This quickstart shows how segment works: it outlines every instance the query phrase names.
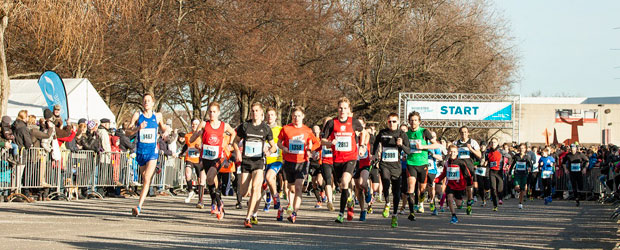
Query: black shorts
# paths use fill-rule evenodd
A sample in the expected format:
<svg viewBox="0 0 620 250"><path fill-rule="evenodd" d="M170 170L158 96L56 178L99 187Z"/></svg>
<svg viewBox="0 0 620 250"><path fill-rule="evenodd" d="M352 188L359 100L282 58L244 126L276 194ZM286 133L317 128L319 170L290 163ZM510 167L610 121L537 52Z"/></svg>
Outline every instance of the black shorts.
<svg viewBox="0 0 620 250"><path fill-rule="evenodd" d="M300 179L305 180L307 176L308 172L307 164L306 162L300 163L296 163L285 161L283 165L284 175L285 178L289 184L293 184L297 179Z"/></svg>
<svg viewBox="0 0 620 250"><path fill-rule="evenodd" d="M397 180L401 177L402 173L402 168L399 166L395 166L395 167L387 165L382 165L380 168L381 179L385 182L388 181Z"/></svg>
<svg viewBox="0 0 620 250"><path fill-rule="evenodd" d="M309 169L309 175L314 177L318 175L318 174L322 174L322 168L321 166L317 164L312 164L311 162Z"/></svg>
<svg viewBox="0 0 620 250"><path fill-rule="evenodd" d="M323 164L321 165L323 178L324 179L326 184L331 185L334 172L333 169L333 165L329 164Z"/></svg>
<svg viewBox="0 0 620 250"><path fill-rule="evenodd" d="M472 186L475 181L476 183L477 176L476 178L474 164L472 159L470 157L469 159L465 159L463 160L466 164L468 170L470 174L471 178L465 178L467 187L468 186Z"/></svg>
<svg viewBox="0 0 620 250"><path fill-rule="evenodd" d="M436 177L436 174L427 174L427 178L426 183L430 185L428 186L434 186L434 181Z"/></svg>
<svg viewBox="0 0 620 250"><path fill-rule="evenodd" d="M202 170L205 170L203 171L208 172L210 168L219 168L219 159L213 160L207 160L203 159L201 160L202 164ZM218 171L220 170L218 169L217 169Z"/></svg>
<svg viewBox="0 0 620 250"><path fill-rule="evenodd" d="M367 167L363 167L361 168L357 167L355 170L355 172L353 176L354 179L357 179L361 177L361 173L364 171L366 171L370 172L370 168L372 167L368 166Z"/></svg>
<svg viewBox="0 0 620 250"><path fill-rule="evenodd" d="M417 166L407 165L408 177L412 177L416 178L416 181L421 184L425 184L427 179L428 169L428 164L426 164L421 166Z"/></svg>
<svg viewBox="0 0 620 250"><path fill-rule="evenodd" d="M460 200L462 200L465 195L465 190L454 190L452 189L448 186L445 191L446 195L451 194L453 194L455 199Z"/></svg>
<svg viewBox="0 0 620 250"><path fill-rule="evenodd" d="M260 170L264 170L265 168L265 166L264 161L242 161L241 166L242 173L252 173L253 171Z"/></svg>
<svg viewBox="0 0 620 250"><path fill-rule="evenodd" d="M377 166L373 166L370 171L370 175L369 179L374 183L379 183L380 181L380 176L379 172L378 165Z"/></svg>
<svg viewBox="0 0 620 250"><path fill-rule="evenodd" d="M198 178L200 173L203 169L203 167L201 163L185 162L187 168L193 168L198 176Z"/></svg>
<svg viewBox="0 0 620 250"><path fill-rule="evenodd" d="M334 170L334 177L335 182L340 182L340 181L342 177L345 172L351 174L352 176L356 166L356 161L349 161L347 162L339 163L335 163L333 164Z"/></svg>

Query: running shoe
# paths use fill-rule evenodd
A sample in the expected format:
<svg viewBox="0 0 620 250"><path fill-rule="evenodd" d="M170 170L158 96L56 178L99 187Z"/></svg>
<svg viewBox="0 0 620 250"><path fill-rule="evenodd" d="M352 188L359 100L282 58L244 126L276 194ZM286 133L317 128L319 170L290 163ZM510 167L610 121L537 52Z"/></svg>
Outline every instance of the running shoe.
<svg viewBox="0 0 620 250"><path fill-rule="evenodd" d="M378 195L378 199L377 197L378 202L384 202L383 196L380 192Z"/></svg>
<svg viewBox="0 0 620 250"><path fill-rule="evenodd" d="M457 219L456 215L453 215L451 219L450 223L455 224L459 223L458 222L458 217Z"/></svg>
<svg viewBox="0 0 620 250"><path fill-rule="evenodd" d="M436 216L438 215L438 212L436 208L435 210L433 210L431 215Z"/></svg>
<svg viewBox="0 0 620 250"><path fill-rule="evenodd" d="M269 204L270 202L271 204L271 194L268 192L266 195L266 197L265 202Z"/></svg>
<svg viewBox="0 0 620 250"><path fill-rule="evenodd" d="M294 210L293 211L293 207L291 203L287 208L287 213L288 215L292 214Z"/></svg>
<svg viewBox="0 0 620 250"><path fill-rule="evenodd" d="M292 212L290 216L287 218L291 223L295 223L296 219L296 212Z"/></svg>
<svg viewBox="0 0 620 250"><path fill-rule="evenodd" d="M424 208L423 203L420 203L420 206L419 204L417 212L420 213L424 213Z"/></svg>
<svg viewBox="0 0 620 250"><path fill-rule="evenodd" d="M549 203L552 203L552 197L550 196L547 198L549 199Z"/></svg>
<svg viewBox="0 0 620 250"><path fill-rule="evenodd" d="M503 205L503 202L501 198L498 202L500 204L498 205Z"/></svg>
<svg viewBox="0 0 620 250"><path fill-rule="evenodd" d="M318 208L316 209L321 208L321 202L317 202L315 206L313 207L316 208Z"/></svg>
<svg viewBox="0 0 620 250"><path fill-rule="evenodd" d="M372 214L373 212L372 206L369 206L367 210L368 215L369 214Z"/></svg>
<svg viewBox="0 0 620 250"><path fill-rule="evenodd" d="M481 207L485 207L487 204L486 200L482 202Z"/></svg>
<svg viewBox="0 0 620 250"><path fill-rule="evenodd" d="M523 205L522 204L518 204L518 208L521 209L523 209Z"/></svg>
<svg viewBox="0 0 620 250"><path fill-rule="evenodd" d="M495 206L493 209L494 212L497 212L498 210L497 206L496 208Z"/></svg>
<svg viewBox="0 0 620 250"><path fill-rule="evenodd" d="M443 212L441 213L445 212L445 210L443 206L441 206L439 210L441 211L439 212Z"/></svg>
<svg viewBox="0 0 620 250"><path fill-rule="evenodd" d="M457 209L462 209L463 207L462 203L461 205L459 205L458 204Z"/></svg>
<svg viewBox="0 0 620 250"><path fill-rule="evenodd" d="M278 211L277 214L276 220L279 221L283 221L283 214L284 212L282 208L281 208L276 211Z"/></svg>
<svg viewBox="0 0 620 250"><path fill-rule="evenodd" d="M134 207L132 210L132 214L134 217L138 217L141 211L141 208L139 207Z"/></svg>
<svg viewBox="0 0 620 250"><path fill-rule="evenodd" d="M395 215L393 215L391 220L391 224L392 228L397 228L398 226L397 216Z"/></svg>
<svg viewBox="0 0 620 250"><path fill-rule="evenodd" d="M350 221L352 220L354 215L354 211L353 207L349 207L347 210L347 220Z"/></svg>
<svg viewBox="0 0 620 250"><path fill-rule="evenodd" d="M200 202L196 204L196 208L203 209L204 208L204 204L201 202Z"/></svg>
<svg viewBox="0 0 620 250"><path fill-rule="evenodd" d="M366 211L362 211L360 214L359 221L364 221L366 220L366 216L367 212Z"/></svg>
<svg viewBox="0 0 620 250"><path fill-rule="evenodd" d="M473 200L474 203L478 201L477 196L475 196L474 195Z"/></svg>
<svg viewBox="0 0 620 250"><path fill-rule="evenodd" d="M408 217L409 220L412 221L416 221L415 214L414 213L410 213Z"/></svg>
<svg viewBox="0 0 620 250"><path fill-rule="evenodd" d="M471 215L472 213L472 206L470 205L468 205L466 209L466 213L467 215Z"/></svg>
<svg viewBox="0 0 620 250"><path fill-rule="evenodd" d="M429 206L430 211L432 212L436 211L436 208L434 203L430 203Z"/></svg>
<svg viewBox="0 0 620 250"><path fill-rule="evenodd" d="M406 209L405 207L402 207L399 212L399 214L403 215L407 214Z"/></svg>
<svg viewBox="0 0 620 250"><path fill-rule="evenodd" d="M219 210L217 214L216 213L216 217L218 220L222 220L224 217L225 213L224 209L223 204L219 206L218 205L218 210Z"/></svg>
<svg viewBox="0 0 620 250"><path fill-rule="evenodd" d="M382 213L382 215L384 218L388 218L389 214L390 206L389 204L386 204Z"/></svg>
<svg viewBox="0 0 620 250"><path fill-rule="evenodd" d="M414 205L414 211L419 213L419 205ZM404 210L404 209L405 208L401 209Z"/></svg>
<svg viewBox="0 0 620 250"><path fill-rule="evenodd" d="M337 223L342 223L344 222L344 218L342 214L339 214L335 221Z"/></svg>
<svg viewBox="0 0 620 250"><path fill-rule="evenodd" d="M265 212L269 212L271 204L270 203L266 203L264 208L263 211Z"/></svg>
<svg viewBox="0 0 620 250"><path fill-rule="evenodd" d="M242 209L242 207L241 203L237 203L236 205L236 209Z"/></svg>
<svg viewBox="0 0 620 250"><path fill-rule="evenodd" d="M258 220L256 216L252 216L250 219L251 224L256 225L258 225Z"/></svg>
<svg viewBox="0 0 620 250"><path fill-rule="evenodd" d="M278 208L279 210L281 205L280 202L280 198L278 197L274 197L274 209L278 210Z"/></svg>
<svg viewBox="0 0 620 250"><path fill-rule="evenodd" d="M252 225L249 219L245 219L244 222L244 227L247 228L252 228Z"/></svg>
<svg viewBox="0 0 620 250"><path fill-rule="evenodd" d="M530 201L533 201L534 199L533 195L532 197L531 195L529 198Z"/></svg>
<svg viewBox="0 0 620 250"><path fill-rule="evenodd" d="M368 189L368 192L367 190L365 200L367 204L371 202L372 198L372 194L370 189Z"/></svg>
<svg viewBox="0 0 620 250"><path fill-rule="evenodd" d="M520 193L515 193L515 199L519 199L520 195Z"/></svg>
<svg viewBox="0 0 620 250"><path fill-rule="evenodd" d="M188 194L188 195L186 199L184 201L185 203L189 203L191 200L196 194L193 190Z"/></svg>
<svg viewBox="0 0 620 250"><path fill-rule="evenodd" d="M328 210L330 211L334 211L334 207L332 202L328 202L327 205Z"/></svg>
<svg viewBox="0 0 620 250"><path fill-rule="evenodd" d="M217 208L215 204L212 204L211 208L211 212L209 213L213 214L217 213Z"/></svg>

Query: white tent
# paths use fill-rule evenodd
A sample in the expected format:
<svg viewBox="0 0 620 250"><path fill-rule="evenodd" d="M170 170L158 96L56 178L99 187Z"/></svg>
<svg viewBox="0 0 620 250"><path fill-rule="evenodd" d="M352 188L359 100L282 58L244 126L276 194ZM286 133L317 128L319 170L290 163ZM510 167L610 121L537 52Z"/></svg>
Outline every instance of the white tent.
<svg viewBox="0 0 620 250"><path fill-rule="evenodd" d="M106 104L88 79L81 78L75 79L63 79L67 95L69 115L70 121L75 122L81 118L85 118L89 120L94 119L98 121L103 118L107 118L111 120L112 125L115 125L115 115ZM7 111L7 115L14 119L20 110L28 110L28 115L34 115L38 117L43 117L43 111L47 105L36 79L28 79L26 80L10 80L10 90Z"/></svg>

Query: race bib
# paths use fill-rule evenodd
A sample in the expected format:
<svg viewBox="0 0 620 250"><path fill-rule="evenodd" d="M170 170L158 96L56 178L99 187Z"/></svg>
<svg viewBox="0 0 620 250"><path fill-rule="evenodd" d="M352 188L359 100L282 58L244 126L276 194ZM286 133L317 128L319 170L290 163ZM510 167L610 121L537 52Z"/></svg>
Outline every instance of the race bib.
<svg viewBox="0 0 620 250"><path fill-rule="evenodd" d="M301 140L296 139L292 139L290 140L289 141L289 153L294 154L303 154L304 152L304 147L305 145L303 141Z"/></svg>
<svg viewBox="0 0 620 250"><path fill-rule="evenodd" d="M399 151L396 148L392 147L387 147L383 149L382 157L382 161L385 162L398 162L398 155Z"/></svg>
<svg viewBox="0 0 620 250"><path fill-rule="evenodd" d="M497 166L497 162L493 162L495 161L489 163L490 168L495 168Z"/></svg>
<svg viewBox="0 0 620 250"><path fill-rule="evenodd" d="M460 179L460 169L458 166L454 165L455 166L449 166L447 169L446 175L448 180L455 181L461 180Z"/></svg>
<svg viewBox="0 0 620 250"><path fill-rule="evenodd" d="M336 141L335 150L341 152L348 152L352 151L352 141L350 136L337 136L335 137Z"/></svg>
<svg viewBox="0 0 620 250"><path fill-rule="evenodd" d="M331 158L333 157L333 153L331 149L332 148L330 148L323 146L322 153L322 157L325 158Z"/></svg>
<svg viewBox="0 0 620 250"><path fill-rule="evenodd" d="M142 143L156 143L156 129L154 128L143 128L145 129L141 129L139 133L140 135L139 141Z"/></svg>
<svg viewBox="0 0 620 250"><path fill-rule="evenodd" d="M537 166L532 166L532 172L539 172L539 170Z"/></svg>
<svg viewBox="0 0 620 250"><path fill-rule="evenodd" d="M415 153L421 153L422 151L418 149L417 150L416 142L421 144L421 140L417 139L415 140L411 140L410 138L410 149L412 154Z"/></svg>
<svg viewBox="0 0 620 250"><path fill-rule="evenodd" d="M245 144L244 149L244 153L246 157L254 158L255 157L262 157L263 151L263 142L259 141L246 141Z"/></svg>
<svg viewBox="0 0 620 250"><path fill-rule="evenodd" d="M481 167L480 167L475 170L475 174L481 176L486 176L487 170L487 168Z"/></svg>
<svg viewBox="0 0 620 250"><path fill-rule="evenodd" d="M526 162L517 162L515 166L516 170L519 171L526 171Z"/></svg>
<svg viewBox="0 0 620 250"><path fill-rule="evenodd" d="M208 160L214 160L218 158L219 154L219 146L203 145L203 151L202 158Z"/></svg>
<svg viewBox="0 0 620 250"><path fill-rule="evenodd" d="M461 159L466 159L470 158L470 153L469 148L465 147L461 147L459 148L458 149L458 158Z"/></svg>
<svg viewBox="0 0 620 250"><path fill-rule="evenodd" d="M546 179L550 178L552 175L552 171L542 171L542 173L541 178Z"/></svg>
<svg viewBox="0 0 620 250"><path fill-rule="evenodd" d="M199 150L195 148L189 148L188 151L188 157L191 158L198 158L199 156Z"/></svg>
<svg viewBox="0 0 620 250"><path fill-rule="evenodd" d="M429 165L428 169L429 173L430 171L436 169L436 165L434 160L430 159L428 159L428 167Z"/></svg>
<svg viewBox="0 0 620 250"><path fill-rule="evenodd" d="M581 163L572 163L570 164L571 168L572 173L573 172L577 172L581 170Z"/></svg>

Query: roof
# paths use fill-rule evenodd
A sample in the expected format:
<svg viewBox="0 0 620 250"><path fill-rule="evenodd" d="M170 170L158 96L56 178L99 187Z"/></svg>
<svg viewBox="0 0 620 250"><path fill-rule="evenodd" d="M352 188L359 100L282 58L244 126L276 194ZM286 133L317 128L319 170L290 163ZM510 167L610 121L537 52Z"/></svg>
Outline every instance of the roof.
<svg viewBox="0 0 620 250"><path fill-rule="evenodd" d="M620 104L620 95L615 97L521 97L520 101L522 105L523 104Z"/></svg>

